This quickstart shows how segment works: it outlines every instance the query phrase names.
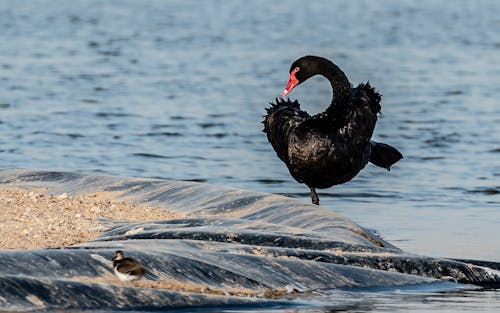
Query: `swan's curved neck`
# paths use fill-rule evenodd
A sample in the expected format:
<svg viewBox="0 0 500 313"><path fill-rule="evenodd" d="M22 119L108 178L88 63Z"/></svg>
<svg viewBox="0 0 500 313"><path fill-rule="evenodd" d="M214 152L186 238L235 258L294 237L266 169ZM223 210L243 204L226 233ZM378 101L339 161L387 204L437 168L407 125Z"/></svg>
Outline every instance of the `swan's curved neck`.
<svg viewBox="0 0 500 313"><path fill-rule="evenodd" d="M326 113L335 115L344 114L350 105L351 103L352 91L350 83L347 77L344 73L339 67L334 64L330 62L330 63L324 72L320 73L328 79L331 85L333 94L332 99L330 106L326 109Z"/></svg>

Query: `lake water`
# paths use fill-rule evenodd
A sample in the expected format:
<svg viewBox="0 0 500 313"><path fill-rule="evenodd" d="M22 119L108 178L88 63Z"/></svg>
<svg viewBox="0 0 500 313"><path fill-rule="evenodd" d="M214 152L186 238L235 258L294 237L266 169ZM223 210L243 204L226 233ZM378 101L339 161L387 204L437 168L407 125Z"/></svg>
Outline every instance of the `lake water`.
<svg viewBox="0 0 500 313"><path fill-rule="evenodd" d="M368 81L383 93L382 113L373 138L397 147L405 156L390 172L369 165L350 183L320 191L321 204L379 232L387 240L408 251L435 256L500 261L500 86L500 2L496 1L236 1L14 1L0 0L0 134L0 168L19 167L199 181L281 194L310 201L307 186L295 183L268 143L260 122L268 102L280 95L286 83L291 62L307 53L325 56L341 66L353 84ZM500 295L499 291L442 293L355 293L364 305L344 307L348 312L387 311L394 312L467 311L499 312ZM330 85L319 76L296 88L289 97L299 99L303 108L314 114L323 110L331 97ZM323 306L282 312L324 312L330 309ZM334 296L324 302L337 304Z"/></svg>

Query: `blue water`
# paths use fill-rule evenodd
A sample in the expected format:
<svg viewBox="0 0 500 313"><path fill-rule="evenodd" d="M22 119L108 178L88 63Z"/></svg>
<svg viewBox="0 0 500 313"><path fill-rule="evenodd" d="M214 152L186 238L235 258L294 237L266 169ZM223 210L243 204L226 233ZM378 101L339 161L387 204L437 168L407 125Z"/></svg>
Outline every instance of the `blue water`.
<svg viewBox="0 0 500 313"><path fill-rule="evenodd" d="M288 78L288 67L296 58L306 54L321 55L333 60L344 70L353 84L368 81L383 93L382 112L373 139L396 146L406 156L388 173L369 164L352 182L320 191L321 204L351 218L366 227L377 230L386 239L405 250L428 255L500 261L500 86L500 2L496 1L253 1L62 1L0 1L0 168L16 167L192 180L281 194L310 201L307 188L295 182L267 142L260 123L268 102L279 96ZM496 312L500 304L498 291L475 295L465 294L440 301L414 300L422 306L415 310L411 301L385 300L389 311L401 311L393 305L402 304L405 312L441 310L456 311L455 298L481 304L484 311ZM313 78L290 93L311 113L321 112L332 97L329 84L322 78Z"/></svg>

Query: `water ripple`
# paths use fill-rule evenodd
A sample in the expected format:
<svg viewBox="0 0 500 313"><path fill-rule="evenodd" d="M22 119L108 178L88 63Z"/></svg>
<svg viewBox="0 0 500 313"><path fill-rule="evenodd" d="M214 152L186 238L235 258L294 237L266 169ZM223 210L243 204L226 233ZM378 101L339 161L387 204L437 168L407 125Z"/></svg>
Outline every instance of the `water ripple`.
<svg viewBox="0 0 500 313"><path fill-rule="evenodd" d="M120 112L98 112L94 114L96 115L94 116L101 118L112 118L129 117L139 117L139 115L135 114L126 113Z"/></svg>
<svg viewBox="0 0 500 313"><path fill-rule="evenodd" d="M140 136L153 137L158 136L175 137L181 137L185 135L185 134L178 132L168 132L164 131L166 132L150 132L139 135Z"/></svg>
<svg viewBox="0 0 500 313"><path fill-rule="evenodd" d="M469 190L466 192L473 193L480 193L486 195L496 195L500 194L500 187L492 187L488 188L484 187L486 188L478 188L473 190Z"/></svg>
<svg viewBox="0 0 500 313"><path fill-rule="evenodd" d="M176 158L171 156L166 156L157 154L149 153L133 153L130 155L135 156L147 158L162 159L169 159Z"/></svg>

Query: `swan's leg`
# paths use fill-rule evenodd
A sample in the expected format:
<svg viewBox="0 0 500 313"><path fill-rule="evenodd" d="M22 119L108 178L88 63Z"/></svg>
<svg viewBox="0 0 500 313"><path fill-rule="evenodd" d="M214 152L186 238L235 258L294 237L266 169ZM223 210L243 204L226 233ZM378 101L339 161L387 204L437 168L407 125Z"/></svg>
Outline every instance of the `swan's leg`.
<svg viewBox="0 0 500 313"><path fill-rule="evenodd" d="M319 198L314 187L309 187L310 189L311 196L312 202L313 204L318 205L319 205Z"/></svg>

